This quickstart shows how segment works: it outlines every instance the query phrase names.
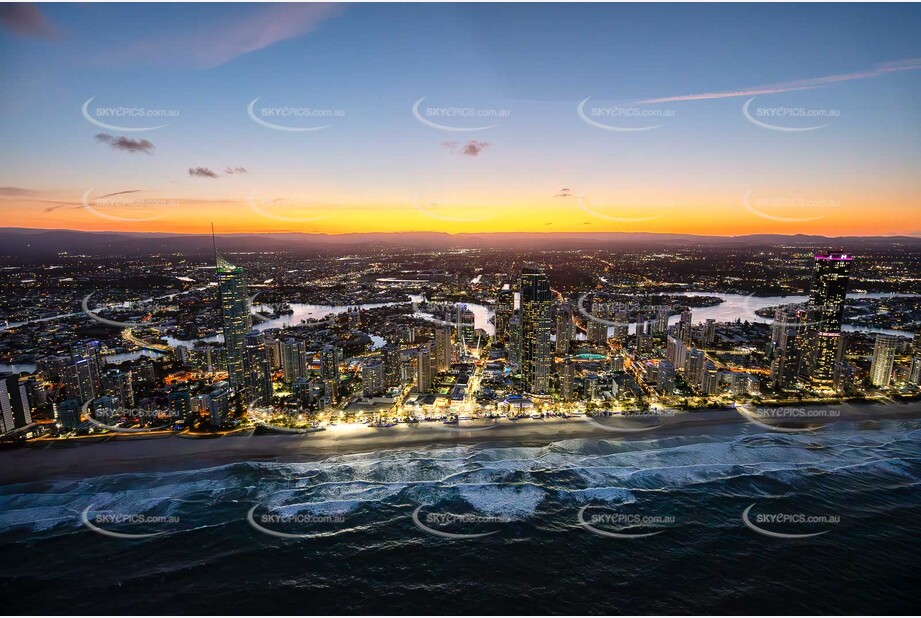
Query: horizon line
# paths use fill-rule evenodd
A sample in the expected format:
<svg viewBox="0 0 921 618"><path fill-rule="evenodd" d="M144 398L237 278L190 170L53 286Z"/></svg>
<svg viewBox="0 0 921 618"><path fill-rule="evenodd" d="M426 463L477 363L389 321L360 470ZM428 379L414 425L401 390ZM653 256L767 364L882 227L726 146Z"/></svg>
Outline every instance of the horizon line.
<svg viewBox="0 0 921 618"><path fill-rule="evenodd" d="M764 232L732 235L718 234L705 234L681 232L615 231L520 231L454 232L427 230L408 230L406 231L388 231L342 232L338 233L318 232L283 231L232 232L222 233L221 236L258 236L291 235L334 237L352 236L429 234L454 237L461 236L533 235L577 235L581 236L594 235L617 235L684 236L707 238L743 238L760 236L797 237L813 237L829 239L860 238L901 238L921 240L921 234L904 233L861 235L828 236L821 234ZM0 231L67 232L94 234L198 236L214 236L211 231L200 232L138 231L114 230L85 230L70 228L40 228L5 226L0 227Z"/></svg>

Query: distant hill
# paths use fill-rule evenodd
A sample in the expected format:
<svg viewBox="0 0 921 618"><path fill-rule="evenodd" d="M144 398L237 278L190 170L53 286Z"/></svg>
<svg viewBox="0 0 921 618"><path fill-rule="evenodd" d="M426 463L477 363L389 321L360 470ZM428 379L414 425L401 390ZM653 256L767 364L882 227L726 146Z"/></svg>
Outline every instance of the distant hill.
<svg viewBox="0 0 921 618"><path fill-rule="evenodd" d="M861 250L900 247L910 250L921 250L921 237L905 236L881 237L827 237L815 235L792 235L762 234L728 237L679 234L631 233L616 232L604 233L480 233L451 234L434 232L409 232L405 233L367 233L334 235L289 233L273 234L223 234L217 237L221 251L310 251L336 249L359 252L371 246L387 246L426 249L474 248L517 249L566 249L616 247L680 248L689 246L708 247L753 247L800 246L806 248L825 248L856 252ZM167 252L179 252L191 255L206 255L212 251L211 235L116 232L90 232L70 230L48 230L21 228L0 228L0 256L23 259L53 257L62 252L100 256L141 256Z"/></svg>

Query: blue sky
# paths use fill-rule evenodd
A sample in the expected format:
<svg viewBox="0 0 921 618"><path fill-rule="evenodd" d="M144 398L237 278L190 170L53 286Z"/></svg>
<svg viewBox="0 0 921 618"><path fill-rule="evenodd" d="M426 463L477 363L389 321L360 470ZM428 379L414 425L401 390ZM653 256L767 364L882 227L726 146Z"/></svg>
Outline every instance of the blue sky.
<svg viewBox="0 0 921 618"><path fill-rule="evenodd" d="M256 229L322 231L380 229L508 230L531 208L540 216L521 220L521 230L551 225L554 229L664 231L668 221L679 231L733 232L725 218L738 216L737 231L909 233L921 228L917 218L921 46L917 5L466 4L237 5L54 4L0 20L0 112L0 186L17 189L5 205L26 215L27 226L112 228L117 222L64 208L45 213L42 199L79 201L82 196L135 190L188 203L241 204L251 196L286 209L330 210L321 221L252 220L252 208L237 213ZM749 91L766 86L776 87L752 105L838 111L839 115L818 131L788 132L756 126L741 113ZM163 129L140 132L104 131L81 117L81 106L92 96L96 105L179 110ZM245 107L258 96L260 105L345 110L327 129L311 132L274 131L254 123ZM591 96L590 106L631 106L649 99L689 97L705 92L714 97L639 106L675 114L648 122L628 117L614 122L630 129L661 124L654 130L623 132L593 128L575 113L578 103ZM423 96L425 105L510 111L487 130L467 132L441 131L419 123L410 109ZM761 217L743 208L741 196L754 187L768 203L793 197L841 208L804 217ZM148 151L121 149L95 137L102 132L152 144ZM475 214L427 218L430 209L409 205L421 201ZM185 230L176 217L159 217L151 228ZM798 129L818 124L802 118L783 118L777 124ZM219 178L192 177L186 170L200 166L215 170ZM285 119L277 122L301 127L328 124L323 120ZM560 190L596 203L587 214ZM453 119L447 124L464 129L485 124L471 119ZM475 156L462 154L471 140L484 145ZM483 219L476 212L502 209L503 217ZM118 126L150 126L144 119L128 118ZM227 166L246 168L245 175L222 174ZM664 215L640 222L651 209Z"/></svg>

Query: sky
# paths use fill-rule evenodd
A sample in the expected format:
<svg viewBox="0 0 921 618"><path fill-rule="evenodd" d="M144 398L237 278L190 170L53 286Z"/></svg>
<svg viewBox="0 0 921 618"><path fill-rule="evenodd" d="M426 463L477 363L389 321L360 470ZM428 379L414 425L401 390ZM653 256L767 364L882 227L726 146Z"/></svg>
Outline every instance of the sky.
<svg viewBox="0 0 921 618"><path fill-rule="evenodd" d="M736 235L755 233L846 235L921 234L921 119L921 7L916 5L666 4L2 4L0 13L0 227L204 233L214 223L219 232L646 232Z"/></svg>

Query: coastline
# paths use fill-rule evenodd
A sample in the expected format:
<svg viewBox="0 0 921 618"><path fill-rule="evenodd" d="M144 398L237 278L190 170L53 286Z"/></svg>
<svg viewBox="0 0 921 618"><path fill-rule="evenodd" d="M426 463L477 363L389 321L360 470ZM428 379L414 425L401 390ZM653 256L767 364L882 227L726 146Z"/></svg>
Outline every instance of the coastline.
<svg viewBox="0 0 921 618"><path fill-rule="evenodd" d="M166 472L218 466L247 461L294 463L341 455L419 448L441 448L482 443L491 445L544 446L553 442L576 439L624 440L647 440L695 433L708 428L750 425L757 434L772 431L761 423L753 423L733 408L701 411L679 411L633 418L613 417L589 417L486 421L470 422L455 426L431 423L380 428L363 425L341 425L317 433L284 435L233 435L210 439L192 439L175 435L124 437L89 443L59 442L34 444L0 451L0 484L5 485L42 480L90 478L96 476L127 473ZM884 403L876 402L846 403L835 405L801 406L804 410L837 411L835 415L811 421L814 425L881 420L921 420L921 401ZM784 421L777 431L804 433L809 426Z"/></svg>

